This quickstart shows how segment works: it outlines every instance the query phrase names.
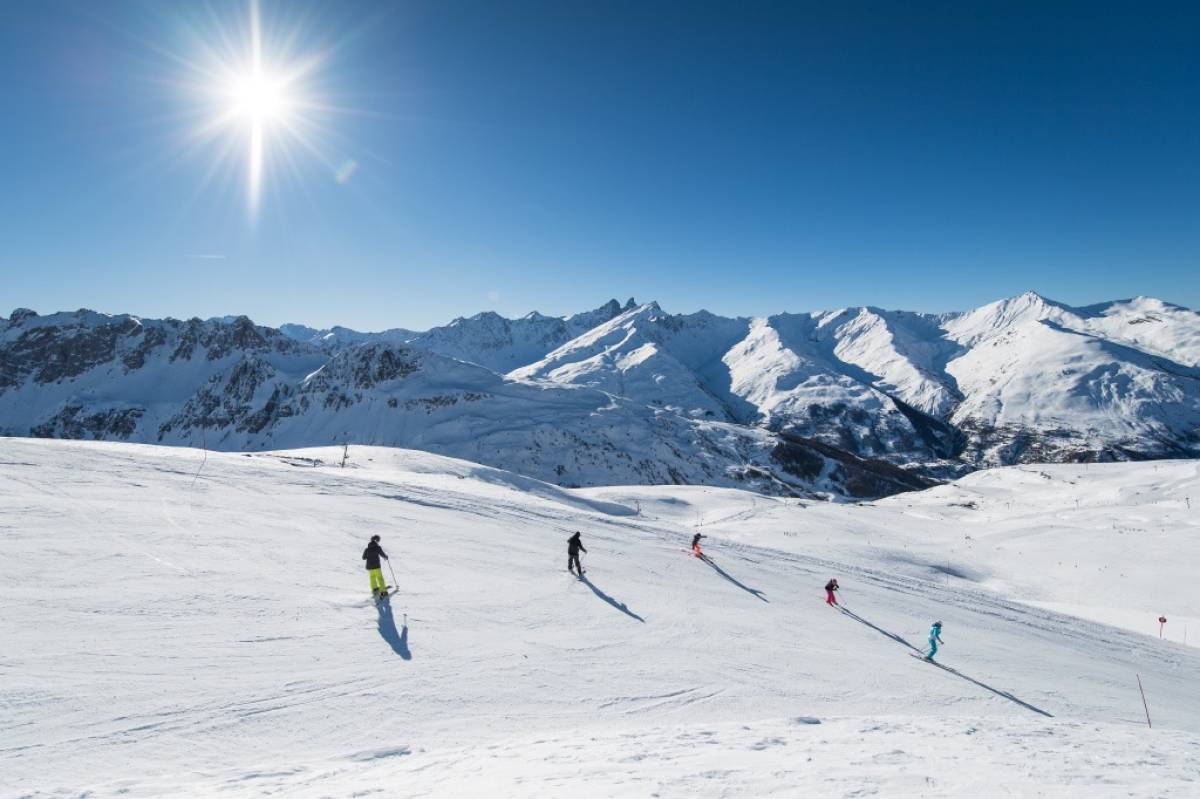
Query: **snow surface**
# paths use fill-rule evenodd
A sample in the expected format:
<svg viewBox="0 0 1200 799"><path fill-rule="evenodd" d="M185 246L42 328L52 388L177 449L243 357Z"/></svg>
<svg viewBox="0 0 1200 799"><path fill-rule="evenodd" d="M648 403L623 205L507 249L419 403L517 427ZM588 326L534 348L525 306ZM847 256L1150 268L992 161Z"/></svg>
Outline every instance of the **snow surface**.
<svg viewBox="0 0 1200 799"><path fill-rule="evenodd" d="M1002 469L977 473L950 485L863 505L830 505L699 486L564 489L495 469L420 452L351 446L344 470L339 448L246 454L110 443L0 438L0 796L456 796L1009 795L1186 797L1200 793L1200 652L1174 639L1176 618L1200 618L1194 575L1200 554L1200 525L1188 504L1200 498L1200 464L1192 461ZM359 553L372 532L381 534L401 589L379 610L369 600ZM942 668L909 657L936 617L944 621ZM1113 612L1169 616L1167 641L1131 616L1128 630L1088 620ZM589 582L565 574L565 538L582 530ZM848 613L825 607L821 585L838 575ZM711 565L685 552L695 530L703 531ZM1147 730L1135 675L1141 676L1155 727ZM1071 603L1073 616L1047 608Z"/></svg>

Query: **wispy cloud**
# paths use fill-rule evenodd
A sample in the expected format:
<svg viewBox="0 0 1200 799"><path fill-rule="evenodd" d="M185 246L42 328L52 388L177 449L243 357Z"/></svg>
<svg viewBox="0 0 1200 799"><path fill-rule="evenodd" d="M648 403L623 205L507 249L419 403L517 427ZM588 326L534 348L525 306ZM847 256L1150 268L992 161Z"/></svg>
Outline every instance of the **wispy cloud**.
<svg viewBox="0 0 1200 799"><path fill-rule="evenodd" d="M224 260L227 256L223 254L202 253L198 254L186 254L182 257L189 259L212 260Z"/></svg>

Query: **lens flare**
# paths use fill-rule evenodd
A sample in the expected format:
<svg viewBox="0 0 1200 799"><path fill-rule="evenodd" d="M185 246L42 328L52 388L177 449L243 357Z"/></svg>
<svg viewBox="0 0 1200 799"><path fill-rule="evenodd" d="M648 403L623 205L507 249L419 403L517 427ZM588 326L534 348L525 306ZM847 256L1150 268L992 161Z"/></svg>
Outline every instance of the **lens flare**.
<svg viewBox="0 0 1200 799"><path fill-rule="evenodd" d="M335 179L338 184L345 185L350 182L359 169L359 163L352 159L346 159L338 168L335 173Z"/></svg>

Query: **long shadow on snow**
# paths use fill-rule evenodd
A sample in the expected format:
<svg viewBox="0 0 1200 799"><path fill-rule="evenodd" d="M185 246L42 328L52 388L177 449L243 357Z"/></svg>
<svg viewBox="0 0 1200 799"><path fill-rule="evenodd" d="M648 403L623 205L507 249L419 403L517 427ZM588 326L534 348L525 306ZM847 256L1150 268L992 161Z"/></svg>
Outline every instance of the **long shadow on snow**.
<svg viewBox="0 0 1200 799"><path fill-rule="evenodd" d="M764 602L769 602L760 590L754 589L747 586L731 576L722 569L706 555L701 555L700 559L711 567L721 576L725 579Z"/></svg>
<svg viewBox="0 0 1200 799"><path fill-rule="evenodd" d="M412 655L407 643L408 633L408 626L404 624L401 631L397 631L393 613L390 604L390 597L384 597L378 602L377 609L379 615L378 622L378 629L381 636L391 647L393 651L405 660L412 660Z"/></svg>
<svg viewBox="0 0 1200 799"><path fill-rule="evenodd" d="M945 671L960 677L1003 698L1007 699L1030 710L1046 717L1053 718L1052 714L1022 700L1008 692L999 690L983 683L952 668L935 661L926 661Z"/></svg>
<svg viewBox="0 0 1200 799"><path fill-rule="evenodd" d="M594 594L608 604L640 622L645 623L643 618L629 609L625 604L619 602L596 587L586 576L578 578L592 590Z"/></svg>
<svg viewBox="0 0 1200 799"><path fill-rule="evenodd" d="M975 685L1037 713L1047 717L1053 718L1052 714L1022 700L1008 692L1000 690L979 681L952 668L935 661L925 661L932 665L961 678ZM916 653L913 657L919 657L923 660L924 650L919 649L900 636L877 626L844 607L840 607L841 613L865 625L887 637L901 644Z"/></svg>
<svg viewBox="0 0 1200 799"><path fill-rule="evenodd" d="M900 636L896 634L879 627L854 613L843 606L838 606L843 614L865 625L887 637L901 644L915 652L923 654L923 650L919 649Z"/></svg>

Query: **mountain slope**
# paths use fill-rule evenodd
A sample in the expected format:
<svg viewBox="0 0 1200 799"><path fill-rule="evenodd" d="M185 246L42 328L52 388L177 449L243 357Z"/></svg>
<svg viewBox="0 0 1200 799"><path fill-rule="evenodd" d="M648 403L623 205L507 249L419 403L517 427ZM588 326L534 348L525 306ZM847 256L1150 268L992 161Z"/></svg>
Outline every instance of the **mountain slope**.
<svg viewBox="0 0 1200 799"><path fill-rule="evenodd" d="M512 372L513 377L589 386L691 417L739 422L740 406L729 391L727 376L723 386L720 373L712 368L718 356L745 335L748 320L726 319L704 312L682 317L664 314L656 302L632 308L549 353L544 359Z"/></svg>
<svg viewBox="0 0 1200 799"><path fill-rule="evenodd" d="M1200 491L1194 463L1067 466L979 473L956 485L869 506L814 504L704 487L632 487L568 491L469 463L404 450L352 447L346 469L339 448L245 455L109 443L9 440L0 467L0 584L4 725L0 761L5 789L20 796L497 795L714 796L816 793L951 797L969 794L1188 797L1200 783L1197 649L1028 604L1067 589L1086 602L1150 602L1171 618L1200 616L1189 582L1200 536L1182 498ZM384 608L372 606L359 554L370 533L381 534L400 588ZM935 617L944 621L943 670L910 657ZM565 538L582 530L588 583L565 574ZM824 607L821 585L838 575L853 616ZM711 565L685 553L695 530L703 531ZM1145 686L1155 729L1146 730L1135 674ZM1168 521L1162 534L1138 531L1149 513ZM72 578L69 591L47 585L60 574ZM1045 526L1043 508L1071 517ZM1099 548L1077 546L1088 531Z"/></svg>
<svg viewBox="0 0 1200 799"><path fill-rule="evenodd" d="M968 432L974 461L988 463L1097 458L1113 454L1195 456L1200 439L1200 369L1188 365L1196 356L1186 345L1180 348L1182 363L1126 345L1135 338L1128 330L1138 323L1114 303L1103 315L1069 309L1031 293L946 320L947 335L967 349L946 366L965 398L950 416L951 423ZM1169 326L1156 332L1158 341L1187 342L1187 337ZM1107 328L1116 340L1097 337L1096 331ZM1134 303L1135 318L1142 318L1142 303Z"/></svg>
<svg viewBox="0 0 1200 799"><path fill-rule="evenodd" d="M507 319L493 312L484 312L468 318L458 318L446 326L434 328L411 339L409 344L447 356L484 366L497 372L504 373L536 361L550 351L635 306L632 297L623 307L614 299L594 310L565 317L552 317L533 312L518 319Z"/></svg>

